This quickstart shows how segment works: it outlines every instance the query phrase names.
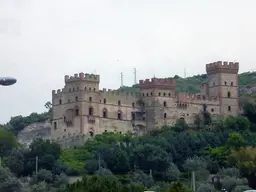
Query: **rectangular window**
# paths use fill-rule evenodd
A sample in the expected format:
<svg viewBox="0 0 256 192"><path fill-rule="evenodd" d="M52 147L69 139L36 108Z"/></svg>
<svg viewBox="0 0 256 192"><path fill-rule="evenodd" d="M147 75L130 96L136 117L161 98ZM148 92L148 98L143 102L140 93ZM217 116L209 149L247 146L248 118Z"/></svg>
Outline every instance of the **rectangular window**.
<svg viewBox="0 0 256 192"><path fill-rule="evenodd" d="M228 111L231 111L231 106L228 106Z"/></svg>
<svg viewBox="0 0 256 192"><path fill-rule="evenodd" d="M57 122L54 122L54 128L56 131L57 127Z"/></svg>

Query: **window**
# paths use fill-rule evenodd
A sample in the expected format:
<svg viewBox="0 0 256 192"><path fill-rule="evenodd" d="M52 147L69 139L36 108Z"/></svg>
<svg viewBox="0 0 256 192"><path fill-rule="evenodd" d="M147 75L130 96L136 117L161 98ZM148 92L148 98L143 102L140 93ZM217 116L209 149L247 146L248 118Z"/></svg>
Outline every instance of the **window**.
<svg viewBox="0 0 256 192"><path fill-rule="evenodd" d="M79 90L79 87L77 87L77 90Z"/></svg>
<svg viewBox="0 0 256 192"><path fill-rule="evenodd" d="M147 92L146 96L148 97L149 96Z"/></svg>
<svg viewBox="0 0 256 192"><path fill-rule="evenodd" d="M91 87L89 87L89 91L91 91Z"/></svg>
<svg viewBox="0 0 256 192"><path fill-rule="evenodd" d="M121 111L118 111L118 115L117 116L118 120L121 120L122 119L122 115Z"/></svg>
<svg viewBox="0 0 256 192"><path fill-rule="evenodd" d="M104 131L107 132L107 130Z"/></svg>
<svg viewBox="0 0 256 192"><path fill-rule="evenodd" d="M105 109L103 109L103 118L107 118L107 110Z"/></svg>
<svg viewBox="0 0 256 192"><path fill-rule="evenodd" d="M89 97L89 102L92 102L92 97Z"/></svg>
<svg viewBox="0 0 256 192"><path fill-rule="evenodd" d="M227 83L227 82L225 81L224 83L226 87Z"/></svg>
<svg viewBox="0 0 256 192"><path fill-rule="evenodd" d="M166 96L166 93L163 93L163 96Z"/></svg>
<svg viewBox="0 0 256 192"><path fill-rule="evenodd" d="M60 98L59 100L59 104L61 105L62 104L62 100Z"/></svg>
<svg viewBox="0 0 256 192"><path fill-rule="evenodd" d="M167 94L170 96L171 96L171 93Z"/></svg>
<svg viewBox="0 0 256 192"><path fill-rule="evenodd" d="M68 103L70 103L70 99L68 99Z"/></svg>
<svg viewBox="0 0 256 192"><path fill-rule="evenodd" d="M168 106L167 105L165 100L163 103L164 107Z"/></svg>
<svg viewBox="0 0 256 192"><path fill-rule="evenodd" d="M121 105L121 101L119 99L118 104L119 105Z"/></svg>
<svg viewBox="0 0 256 192"><path fill-rule="evenodd" d="M132 113L132 120L135 121L135 113Z"/></svg>
<svg viewBox="0 0 256 192"><path fill-rule="evenodd" d="M233 82L231 82L231 86L233 86Z"/></svg>
<svg viewBox="0 0 256 192"><path fill-rule="evenodd" d="M75 116L78 116L79 114L79 109L77 107L75 111Z"/></svg>
<svg viewBox="0 0 256 192"><path fill-rule="evenodd" d="M89 107L89 115L93 115L93 107Z"/></svg>
<svg viewBox="0 0 256 192"><path fill-rule="evenodd" d="M96 88L94 88L93 91L96 91Z"/></svg>
<svg viewBox="0 0 256 192"><path fill-rule="evenodd" d="M211 112L214 112L214 109L212 107Z"/></svg>
<svg viewBox="0 0 256 192"><path fill-rule="evenodd" d="M133 101L132 105L133 109L135 107L135 103Z"/></svg>
<svg viewBox="0 0 256 192"><path fill-rule="evenodd" d="M144 94L143 92L142 96L146 95Z"/></svg>
<svg viewBox="0 0 256 192"><path fill-rule="evenodd" d="M215 82L213 82L213 86L215 86Z"/></svg>
<svg viewBox="0 0 256 192"><path fill-rule="evenodd" d="M66 117L64 115L63 120L65 123L66 121Z"/></svg>
<svg viewBox="0 0 256 192"><path fill-rule="evenodd" d="M231 97L231 93L229 91L227 94L228 99L229 98Z"/></svg>
<svg viewBox="0 0 256 192"><path fill-rule="evenodd" d="M104 103L105 104L106 104L106 100L105 97L103 101Z"/></svg>
<svg viewBox="0 0 256 192"><path fill-rule="evenodd" d="M54 122L54 128L56 131L57 127L57 122Z"/></svg>
<svg viewBox="0 0 256 192"><path fill-rule="evenodd" d="M161 93L159 91L158 96L161 96Z"/></svg>
<svg viewBox="0 0 256 192"><path fill-rule="evenodd" d="M228 106L228 111L231 111L231 106Z"/></svg>
<svg viewBox="0 0 256 192"><path fill-rule="evenodd" d="M87 89L85 85L84 91L85 90Z"/></svg>
<svg viewBox="0 0 256 192"><path fill-rule="evenodd" d="M166 119L167 115L168 114L164 113L164 119Z"/></svg>
<svg viewBox="0 0 256 192"><path fill-rule="evenodd" d="M69 92L71 92L71 88L69 88Z"/></svg>
<svg viewBox="0 0 256 192"><path fill-rule="evenodd" d="M151 94L150 92L151 96L153 95L152 91Z"/></svg>
<svg viewBox="0 0 256 192"><path fill-rule="evenodd" d="M76 101L78 101L78 97L76 96L75 100L76 98Z"/></svg>

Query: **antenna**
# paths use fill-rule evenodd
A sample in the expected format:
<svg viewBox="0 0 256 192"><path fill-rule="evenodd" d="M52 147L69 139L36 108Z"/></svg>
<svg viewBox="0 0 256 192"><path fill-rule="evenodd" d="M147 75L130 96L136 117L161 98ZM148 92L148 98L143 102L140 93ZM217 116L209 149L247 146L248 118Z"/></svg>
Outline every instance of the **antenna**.
<svg viewBox="0 0 256 192"><path fill-rule="evenodd" d="M186 78L186 68L184 68L184 81ZM187 93L187 85L186 87L187 84L185 82L185 93Z"/></svg>
<svg viewBox="0 0 256 192"><path fill-rule="evenodd" d="M134 83L136 86L137 82L137 71L135 67L134 69Z"/></svg>
<svg viewBox="0 0 256 192"><path fill-rule="evenodd" d="M121 87L123 87L123 73L121 71Z"/></svg>

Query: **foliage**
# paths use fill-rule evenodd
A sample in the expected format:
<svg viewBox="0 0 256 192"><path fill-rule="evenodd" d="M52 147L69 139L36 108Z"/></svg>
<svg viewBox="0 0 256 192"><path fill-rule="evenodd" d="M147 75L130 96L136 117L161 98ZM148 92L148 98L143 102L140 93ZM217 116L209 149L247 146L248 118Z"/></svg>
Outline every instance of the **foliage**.
<svg viewBox="0 0 256 192"><path fill-rule="evenodd" d="M17 141L15 137L11 132L7 130L2 127L0 127L0 156L6 155L12 148L16 148L18 145Z"/></svg>

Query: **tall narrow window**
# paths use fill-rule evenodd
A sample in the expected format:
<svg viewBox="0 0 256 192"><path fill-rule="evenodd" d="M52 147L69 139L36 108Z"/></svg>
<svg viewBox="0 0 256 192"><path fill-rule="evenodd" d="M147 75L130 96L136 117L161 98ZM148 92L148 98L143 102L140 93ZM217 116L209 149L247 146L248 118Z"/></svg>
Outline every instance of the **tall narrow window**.
<svg viewBox="0 0 256 192"><path fill-rule="evenodd" d="M224 83L226 87L227 83L227 82L225 81Z"/></svg>
<svg viewBox="0 0 256 192"><path fill-rule="evenodd" d="M231 111L231 106L228 106L228 111Z"/></svg>
<svg viewBox="0 0 256 192"><path fill-rule="evenodd" d="M166 119L167 115L168 114L164 113L164 119Z"/></svg>
<svg viewBox="0 0 256 192"><path fill-rule="evenodd" d="M104 104L106 104L106 99L104 98L103 102L104 100Z"/></svg>
<svg viewBox="0 0 256 192"><path fill-rule="evenodd" d="M92 102L92 97L89 97L89 102Z"/></svg>
<svg viewBox="0 0 256 192"><path fill-rule="evenodd" d="M132 105L133 109L135 107L135 103L133 101Z"/></svg>
<svg viewBox="0 0 256 192"><path fill-rule="evenodd" d="M163 96L166 96L166 93L163 93Z"/></svg>
<svg viewBox="0 0 256 192"><path fill-rule="evenodd" d="M76 96L75 100L76 98L76 101L78 101L78 97Z"/></svg>
<svg viewBox="0 0 256 192"><path fill-rule="evenodd" d="M121 105L121 101L119 99L118 104L119 105Z"/></svg>
<svg viewBox="0 0 256 192"><path fill-rule="evenodd" d="M105 109L103 109L103 118L107 118L107 110Z"/></svg>
<svg viewBox="0 0 256 192"><path fill-rule="evenodd" d="M59 100L59 104L61 105L62 104L62 100L60 98Z"/></svg>
<svg viewBox="0 0 256 192"><path fill-rule="evenodd" d="M233 86L233 82L231 82L231 86Z"/></svg>
<svg viewBox="0 0 256 192"><path fill-rule="evenodd" d="M54 128L56 131L57 127L57 122L54 122Z"/></svg>
<svg viewBox="0 0 256 192"><path fill-rule="evenodd" d="M165 100L163 103L164 107L168 106L167 105Z"/></svg>
<svg viewBox="0 0 256 192"><path fill-rule="evenodd" d="M161 93L159 91L158 96L161 96Z"/></svg>
<svg viewBox="0 0 256 192"><path fill-rule="evenodd" d="M78 116L79 114L79 109L77 107L75 111L75 116Z"/></svg>
<svg viewBox="0 0 256 192"><path fill-rule="evenodd" d="M231 97L231 93L229 91L227 94L228 99L229 98Z"/></svg>
<svg viewBox="0 0 256 192"><path fill-rule="evenodd" d="M119 121L120 120L122 119L122 115L121 111L118 111L117 117Z"/></svg>
<svg viewBox="0 0 256 192"><path fill-rule="evenodd" d="M89 107L89 115L93 115L93 107Z"/></svg>
<svg viewBox="0 0 256 192"><path fill-rule="evenodd" d="M132 113L132 120L135 121L135 113Z"/></svg>

